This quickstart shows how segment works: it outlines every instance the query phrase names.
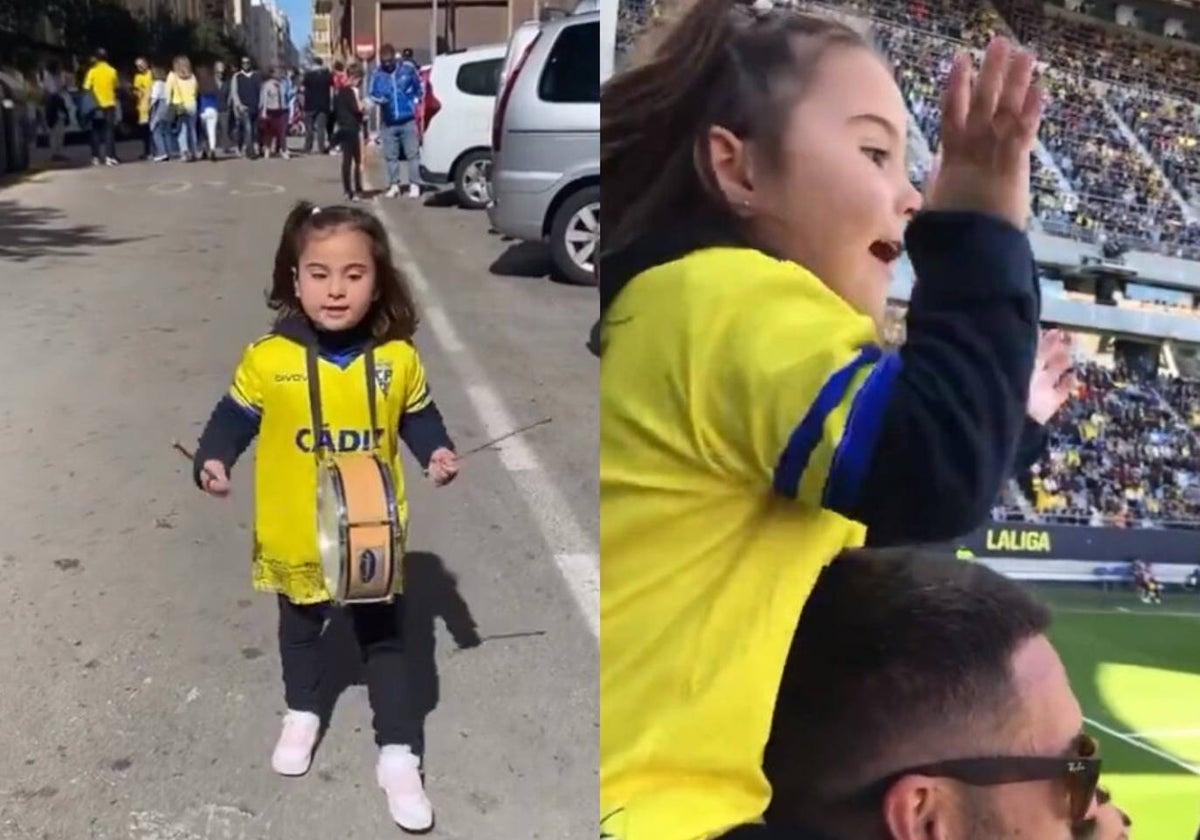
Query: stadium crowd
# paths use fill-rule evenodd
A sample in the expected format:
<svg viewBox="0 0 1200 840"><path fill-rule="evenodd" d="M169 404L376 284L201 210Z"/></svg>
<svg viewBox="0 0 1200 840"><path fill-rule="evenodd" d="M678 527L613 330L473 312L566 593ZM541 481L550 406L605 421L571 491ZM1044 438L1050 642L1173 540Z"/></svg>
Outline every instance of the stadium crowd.
<svg viewBox="0 0 1200 840"><path fill-rule="evenodd" d="M875 18L874 38L895 67L898 81L926 141L935 149L940 115L937 92L942 89L954 50L964 43L980 49L993 32L1010 32L1035 49L1045 63L1041 73L1048 100L1040 137L1048 158L1034 156L1034 215L1049 232L1093 243L1111 240L1123 245L1189 259L1200 259L1200 212L1185 202L1200 202L1200 109L1200 59L1196 52L1141 40L1135 35L1116 34L1103 27L1047 14L1038 2L999 2L998 7L964 0L855 0L831 5Z"/></svg>
<svg viewBox="0 0 1200 840"><path fill-rule="evenodd" d="M1179 413L1186 395L1200 396L1197 383L1140 381L1121 365L1111 370L1091 362L1077 366L1080 385L1077 393L1051 422L1048 451L1020 481L1039 517L1060 522L1121 527L1165 525L1176 527L1200 527L1200 445L1189 416Z"/></svg>

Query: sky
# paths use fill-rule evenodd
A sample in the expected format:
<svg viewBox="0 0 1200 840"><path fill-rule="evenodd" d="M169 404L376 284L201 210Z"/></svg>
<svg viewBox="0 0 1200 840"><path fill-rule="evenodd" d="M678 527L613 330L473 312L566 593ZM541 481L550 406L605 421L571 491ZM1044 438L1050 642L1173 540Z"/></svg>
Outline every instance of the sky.
<svg viewBox="0 0 1200 840"><path fill-rule="evenodd" d="M292 41L301 52L307 43L311 30L311 20L312 0L275 0L280 9L286 13L290 24Z"/></svg>

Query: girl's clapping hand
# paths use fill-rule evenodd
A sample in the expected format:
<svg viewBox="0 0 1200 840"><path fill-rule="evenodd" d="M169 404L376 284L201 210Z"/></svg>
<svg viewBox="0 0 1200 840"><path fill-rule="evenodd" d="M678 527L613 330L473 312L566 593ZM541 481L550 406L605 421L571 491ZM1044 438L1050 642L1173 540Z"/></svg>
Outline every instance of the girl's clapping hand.
<svg viewBox="0 0 1200 840"><path fill-rule="evenodd" d="M453 451L445 447L440 447L432 453L426 473L437 486L443 486L453 480L459 471L459 464L457 456Z"/></svg>

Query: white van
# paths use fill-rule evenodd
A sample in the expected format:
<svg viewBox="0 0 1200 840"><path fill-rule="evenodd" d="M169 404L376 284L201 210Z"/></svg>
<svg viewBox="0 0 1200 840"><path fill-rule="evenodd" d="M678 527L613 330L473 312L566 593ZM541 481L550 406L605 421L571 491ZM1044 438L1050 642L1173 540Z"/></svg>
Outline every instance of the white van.
<svg viewBox="0 0 1200 840"><path fill-rule="evenodd" d="M490 202L491 128L495 98L506 53L506 44L475 47L438 56L430 68L428 84L441 107L429 120L423 134L421 152L421 174L425 183L452 188L459 204L466 209L482 209Z"/></svg>

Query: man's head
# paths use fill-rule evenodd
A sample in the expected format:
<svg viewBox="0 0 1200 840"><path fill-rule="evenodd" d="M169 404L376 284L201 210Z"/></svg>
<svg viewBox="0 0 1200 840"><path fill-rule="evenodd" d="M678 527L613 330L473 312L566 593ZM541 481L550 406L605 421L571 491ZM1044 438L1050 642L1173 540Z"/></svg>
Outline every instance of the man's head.
<svg viewBox="0 0 1200 840"><path fill-rule="evenodd" d="M242 71L249 72L252 68L252 62L251 58L247 56L243 56L240 61L240 66Z"/></svg>
<svg viewBox="0 0 1200 840"><path fill-rule="evenodd" d="M933 837L949 840L1005 840L1019 837L1072 840L1071 826L1083 813L1072 813L1070 793L1084 812L1090 808L1097 769L1095 762L1068 760L1079 752L1082 715L1059 658L1045 636L1050 614L1018 585L986 567L915 550L845 552L824 573L802 613L782 681L764 767L775 791L767 822L775 824L807 824L855 840L911 840ZM990 759L972 765L962 759Z"/></svg>
<svg viewBox="0 0 1200 840"><path fill-rule="evenodd" d="M390 71L395 67L396 61L396 50L394 46L389 43L381 46L379 55L381 64L385 70Z"/></svg>
<svg viewBox="0 0 1200 840"><path fill-rule="evenodd" d="M411 62L415 62L414 56L414 52L412 48L407 48L407 47L402 50L401 55L401 59L405 61Z"/></svg>
<svg viewBox="0 0 1200 840"><path fill-rule="evenodd" d="M106 49L102 48L98 48L93 52L93 57L96 62L102 62L107 60L107 53Z"/></svg>

